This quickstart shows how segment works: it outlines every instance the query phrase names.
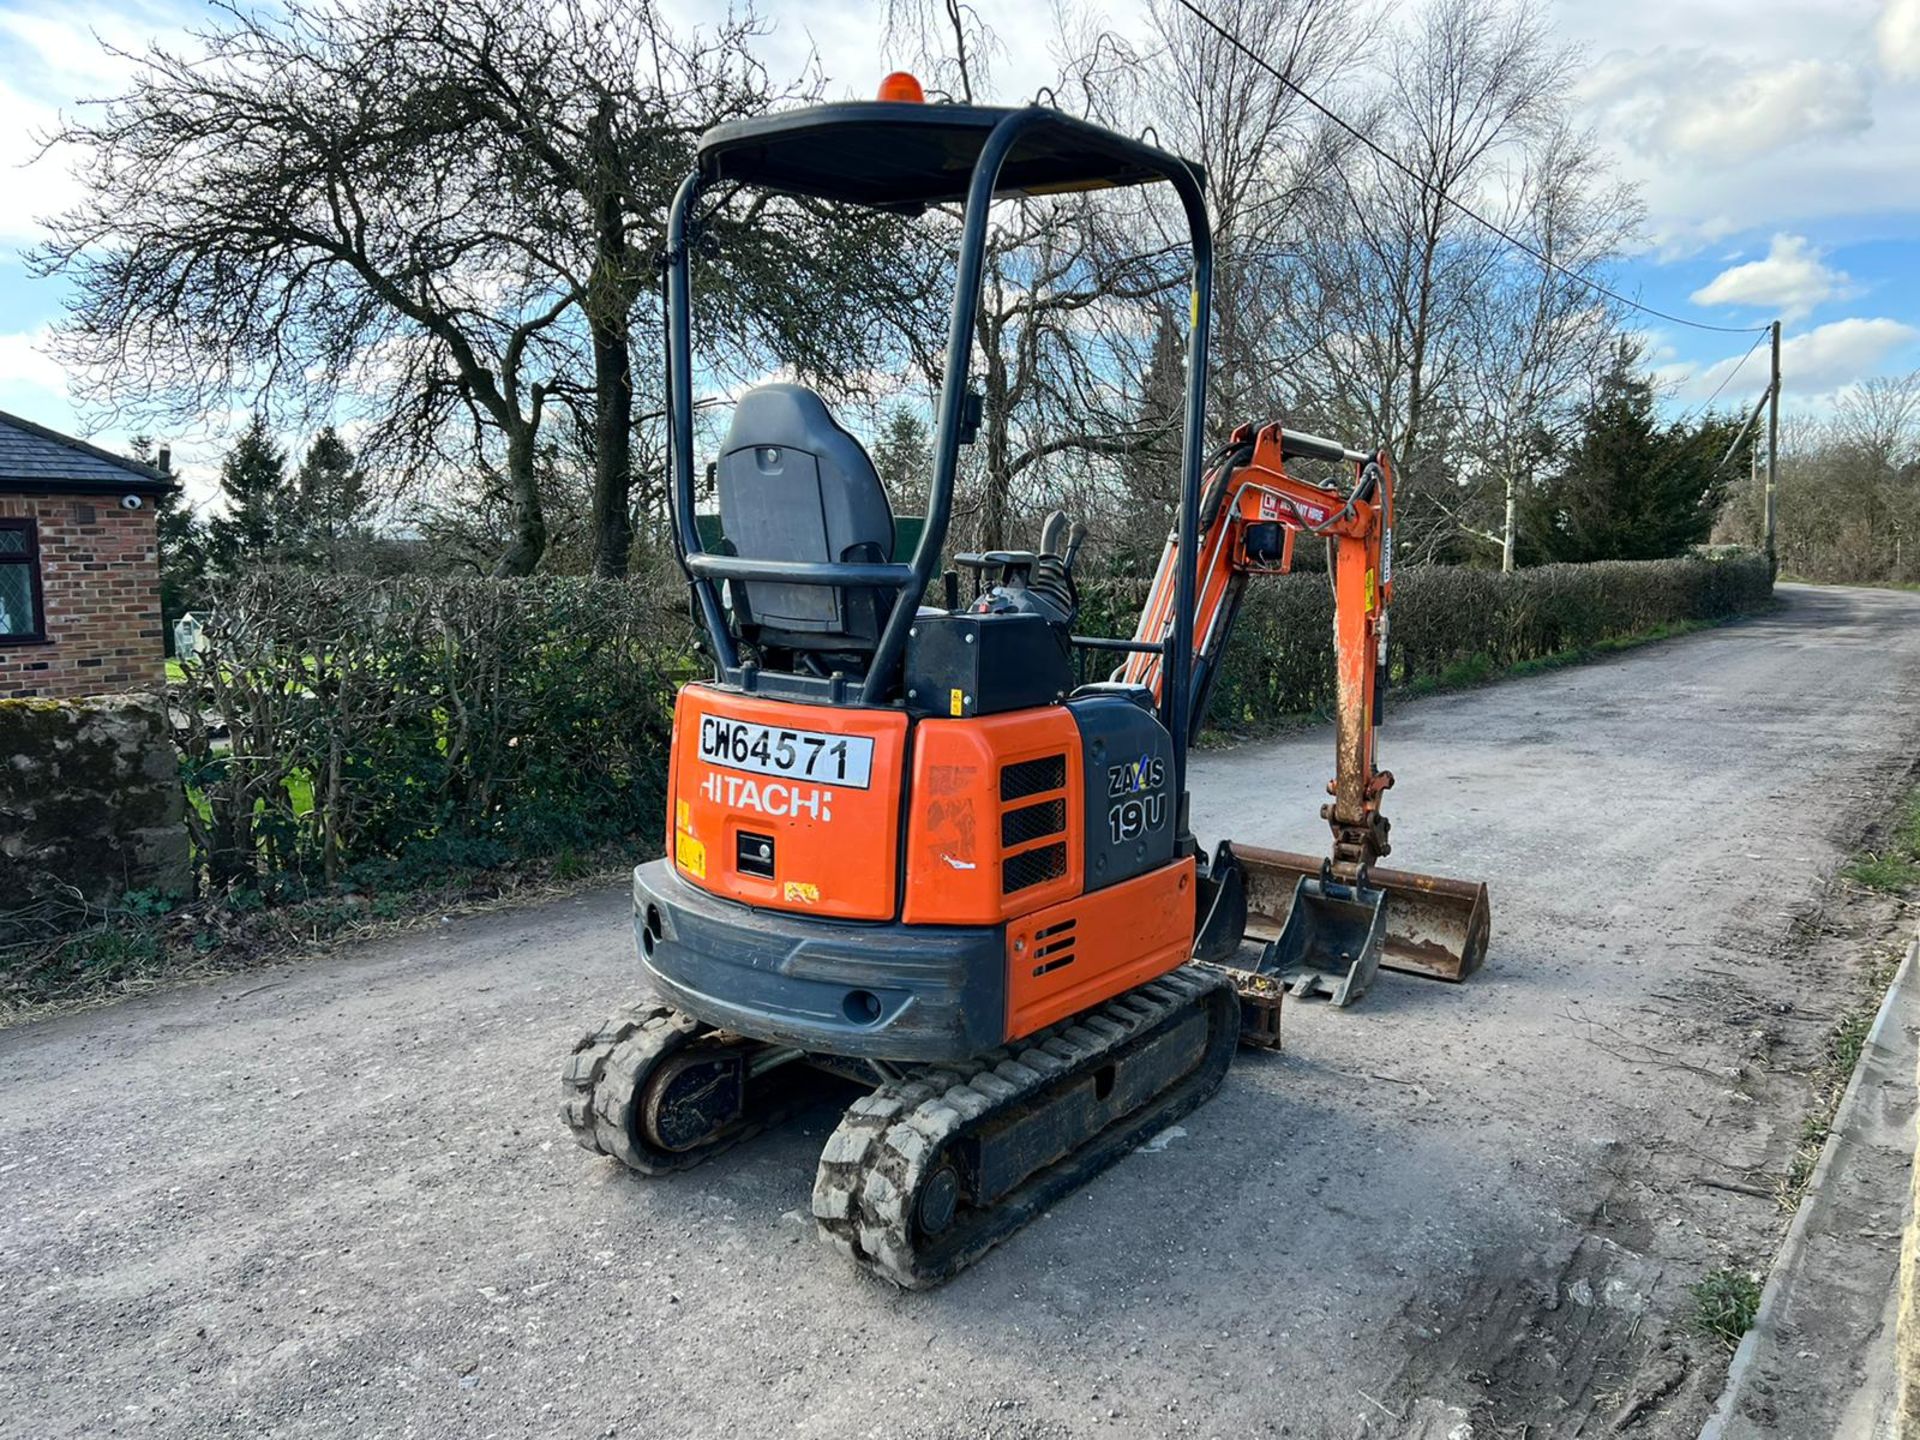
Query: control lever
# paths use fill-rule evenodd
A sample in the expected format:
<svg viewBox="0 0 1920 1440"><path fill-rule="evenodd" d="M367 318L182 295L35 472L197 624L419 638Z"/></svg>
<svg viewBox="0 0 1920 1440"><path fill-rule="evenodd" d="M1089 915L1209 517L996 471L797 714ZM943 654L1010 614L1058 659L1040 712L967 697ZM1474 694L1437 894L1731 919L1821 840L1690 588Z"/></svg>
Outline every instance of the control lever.
<svg viewBox="0 0 1920 1440"><path fill-rule="evenodd" d="M1057 508L1048 514L1042 524L1038 550L1041 555L1063 556L1070 529L1068 517Z"/></svg>
<svg viewBox="0 0 1920 1440"><path fill-rule="evenodd" d="M1074 566L1079 552L1089 532L1085 524L1076 520L1072 526L1066 549L1062 558L1065 567L1070 573Z"/></svg>

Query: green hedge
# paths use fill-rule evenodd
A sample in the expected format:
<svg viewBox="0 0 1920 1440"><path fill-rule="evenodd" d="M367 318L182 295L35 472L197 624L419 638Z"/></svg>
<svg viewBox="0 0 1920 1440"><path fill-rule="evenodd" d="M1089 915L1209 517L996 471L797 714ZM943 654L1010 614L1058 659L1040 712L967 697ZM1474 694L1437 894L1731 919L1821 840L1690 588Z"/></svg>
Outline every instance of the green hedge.
<svg viewBox="0 0 1920 1440"><path fill-rule="evenodd" d="M314 882L370 884L391 880L395 862L418 869L493 864L521 855L549 855L656 828L661 810L673 694L694 669L683 590L564 578L527 580L393 580L270 572L253 575L215 600L202 654L184 665L174 693L191 804L190 826L206 875L216 887L312 889Z"/></svg>
<svg viewBox="0 0 1920 1440"><path fill-rule="evenodd" d="M1501 669L1687 623L1712 622L1755 611L1771 597L1771 578L1763 556L1741 556L1546 566L1511 572L1448 567L1407 568L1396 575L1389 633L1390 684L1397 686L1438 681L1462 665ZM1259 729L1292 717L1326 713L1332 709L1332 600L1326 573L1305 572L1251 582L1209 712L1212 723L1235 729ZM1127 634L1146 587L1136 581L1082 587L1087 633Z"/></svg>
<svg viewBox="0 0 1920 1440"><path fill-rule="evenodd" d="M409 882L444 868L487 865L659 831L673 692L706 666L693 647L682 587L549 578L520 581L381 580L272 571L249 578L216 599L202 655L187 662L172 697L185 760L192 831L201 868L213 887L280 894ZM1391 653L1395 684L1438 678L1463 662L1502 668L1683 622L1718 620L1761 607L1771 591L1765 562L1748 557L1545 567L1512 574L1458 569L1405 570L1396 580ZM1331 602L1325 573L1302 573L1253 583L1213 701L1213 720L1238 730L1331 708ZM1083 632L1127 634L1146 587L1135 581L1083 585Z"/></svg>

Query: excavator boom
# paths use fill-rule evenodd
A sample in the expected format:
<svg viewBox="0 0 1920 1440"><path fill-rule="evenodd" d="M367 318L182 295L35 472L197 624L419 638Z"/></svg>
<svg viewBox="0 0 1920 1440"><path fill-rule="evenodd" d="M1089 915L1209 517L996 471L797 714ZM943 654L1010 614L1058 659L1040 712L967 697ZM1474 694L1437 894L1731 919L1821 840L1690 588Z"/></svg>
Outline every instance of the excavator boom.
<svg viewBox="0 0 1920 1440"><path fill-rule="evenodd" d="M1380 801L1395 779L1377 766L1376 743L1383 712L1392 585L1393 474L1386 450L1369 454L1276 426L1237 430L1207 477L1200 518L1191 730L1201 723L1249 578L1290 571L1299 535L1325 540L1334 598L1335 684L1335 769L1321 813L1332 831L1325 857L1223 845L1210 868L1213 892L1236 910L1245 904L1244 935L1266 944L1257 974L1297 994L1325 993L1343 1006L1363 994L1378 965L1457 981L1474 971L1484 956L1490 928L1485 885L1375 867L1392 850ZM1134 639L1156 645L1171 627L1177 542L1169 540ZM1345 492L1309 483L1287 473L1287 460L1329 461L1352 468L1353 483ZM1160 691L1160 656L1142 651L1131 655L1120 678ZM1237 927L1215 927L1216 958L1229 949Z"/></svg>

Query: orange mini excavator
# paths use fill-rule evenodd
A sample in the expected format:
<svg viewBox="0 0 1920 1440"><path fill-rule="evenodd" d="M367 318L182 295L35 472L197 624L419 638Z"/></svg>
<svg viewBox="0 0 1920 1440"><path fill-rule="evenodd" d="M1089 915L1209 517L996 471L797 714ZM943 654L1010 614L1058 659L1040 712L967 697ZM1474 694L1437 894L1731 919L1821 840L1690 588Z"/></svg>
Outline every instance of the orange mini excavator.
<svg viewBox="0 0 1920 1440"><path fill-rule="evenodd" d="M1381 959L1462 977L1486 945L1485 889L1374 871L1387 842L1373 747L1390 590L1391 469L1388 460L1273 427L1240 431L1209 466L1202 460L1211 250L1199 170L1161 149L1041 107L1010 109L889 100L800 109L723 125L707 133L669 215L667 380L674 531L715 672L679 693L671 751L665 857L634 871L634 925L641 965L658 1001L625 1008L579 1042L564 1071L562 1116L580 1143L652 1176L696 1165L799 1104L821 1071L866 1085L824 1147L811 1202L823 1238L873 1273L906 1288L936 1284L1215 1091L1241 1037L1272 1039L1278 994L1326 989L1342 1002L1358 996ZM977 580L963 603L957 570L940 572L960 456L979 411L967 381L993 199L1158 182L1173 187L1190 228L1193 290L1177 524L1133 638L1076 637L1074 563L1084 529L1050 516L1036 551L954 556ZM927 517L908 547L868 454L806 387L764 384L740 398L713 470L720 532L706 545L695 513L690 264L705 195L742 186L916 214L933 205L964 205ZM1200 849L1188 822L1187 753L1248 576L1286 568L1300 534L1327 541L1337 601L1339 743L1328 859ZM1125 656L1111 680L1075 685L1075 647ZM1290 459L1349 466L1351 485L1312 485L1286 473ZM1246 935L1266 942L1256 963L1237 967Z"/></svg>

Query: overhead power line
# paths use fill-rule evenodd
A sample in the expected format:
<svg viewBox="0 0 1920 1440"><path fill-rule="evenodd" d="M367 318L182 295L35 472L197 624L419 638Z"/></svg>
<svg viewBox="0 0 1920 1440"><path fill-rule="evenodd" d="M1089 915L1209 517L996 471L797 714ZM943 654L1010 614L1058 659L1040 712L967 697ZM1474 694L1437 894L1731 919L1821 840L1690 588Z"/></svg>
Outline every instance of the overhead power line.
<svg viewBox="0 0 1920 1440"><path fill-rule="evenodd" d="M1714 333L1744 334L1770 327L1721 326L1673 315L1633 299L1559 263L1533 245L1478 213L1452 194L1443 191L1316 98L1190 0L1177 0L1178 4L1329 121L1420 186L1544 266L1632 309L1671 323Z"/></svg>
<svg viewBox="0 0 1920 1440"><path fill-rule="evenodd" d="M1721 381L1703 404L1690 414L1689 420L1708 411L1721 394L1738 374L1759 347L1768 338L1770 327L1756 338L1749 350Z"/></svg>

